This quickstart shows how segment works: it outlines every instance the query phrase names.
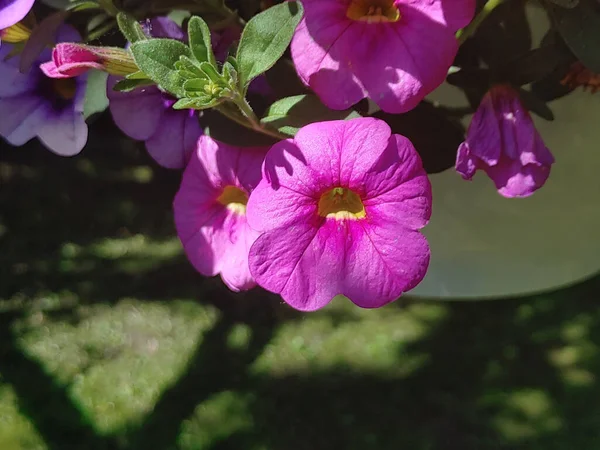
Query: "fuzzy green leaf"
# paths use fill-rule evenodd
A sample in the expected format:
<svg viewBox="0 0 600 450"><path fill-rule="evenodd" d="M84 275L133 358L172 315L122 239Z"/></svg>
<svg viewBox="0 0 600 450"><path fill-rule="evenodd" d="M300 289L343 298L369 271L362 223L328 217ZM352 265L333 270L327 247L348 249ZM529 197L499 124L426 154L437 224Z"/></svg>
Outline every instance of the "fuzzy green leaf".
<svg viewBox="0 0 600 450"><path fill-rule="evenodd" d="M245 89L251 80L270 69L281 57L290 43L295 30L301 19L304 11L301 3L297 1L289 1L272 7L252 18L245 27L241 38L236 57L239 67L240 88Z"/></svg>
<svg viewBox="0 0 600 450"><path fill-rule="evenodd" d="M212 48L210 31L205 21L201 17L195 16L190 19L188 26L188 32L190 49L195 59L199 62L208 62L214 66L217 64Z"/></svg>
<svg viewBox="0 0 600 450"><path fill-rule="evenodd" d="M169 39L150 39L136 42L132 44L131 48L136 64L145 74L162 88L178 97L182 97L184 93L182 87L185 80L181 77L175 69L175 63L179 61L181 56L191 56L190 48L178 41Z"/></svg>

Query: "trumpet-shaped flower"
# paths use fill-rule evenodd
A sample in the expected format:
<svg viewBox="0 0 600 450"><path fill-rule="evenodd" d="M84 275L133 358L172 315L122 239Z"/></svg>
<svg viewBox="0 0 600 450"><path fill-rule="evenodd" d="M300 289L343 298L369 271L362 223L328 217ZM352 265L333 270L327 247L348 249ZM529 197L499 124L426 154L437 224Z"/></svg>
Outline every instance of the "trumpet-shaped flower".
<svg viewBox="0 0 600 450"><path fill-rule="evenodd" d="M20 146L37 136L48 149L62 156L70 156L79 153L86 143L88 131L83 112L86 87L86 75L70 79L48 79L39 68L40 63L49 59L50 55L49 48L43 51L34 65L25 74L19 71L19 57L9 57L13 46L4 44L0 49L0 112L0 133L11 145ZM57 32L57 41L74 41L80 38L77 32L71 27L64 25Z"/></svg>
<svg viewBox="0 0 600 450"><path fill-rule="evenodd" d="M315 123L302 128L295 137L274 145L265 158L262 180L250 196L247 211L250 226L261 233L249 252L250 271L260 286L278 294L295 309L310 311L323 307L336 295L343 294L360 307L371 308L383 306L417 285L426 274L430 253L426 238L418 232L429 220L431 208L431 188L419 156L407 138L393 134L385 122L370 117L351 120Z"/></svg>
<svg viewBox="0 0 600 450"><path fill-rule="evenodd" d="M401 113L411 110L428 94L443 82L458 50L458 44L454 34L469 23L474 13L475 0L303 0L305 16L296 30L291 46L292 55L297 72L304 83L314 90L326 105L334 109L344 109L369 96L382 110L392 113Z"/></svg>
<svg viewBox="0 0 600 450"><path fill-rule="evenodd" d="M246 216L246 206L249 195L261 179L261 167L267 148L237 148L216 141L207 136L202 136L198 139L197 150L193 154L184 172L180 188L174 200L174 212L177 231L189 260L200 273L206 276L213 276L220 273L225 284L234 291L246 290L255 286L255 282L250 274L248 266L248 251L258 234L248 226Z"/></svg>
<svg viewBox="0 0 600 450"><path fill-rule="evenodd" d="M484 97L469 127L466 141L461 144L458 150L456 165L456 170L464 179L471 180L477 170L484 170L494 183L499 193L506 198L530 196L545 183L549 176L554 159L538 132L527 110L520 101L518 92L508 85L496 85Z"/></svg>

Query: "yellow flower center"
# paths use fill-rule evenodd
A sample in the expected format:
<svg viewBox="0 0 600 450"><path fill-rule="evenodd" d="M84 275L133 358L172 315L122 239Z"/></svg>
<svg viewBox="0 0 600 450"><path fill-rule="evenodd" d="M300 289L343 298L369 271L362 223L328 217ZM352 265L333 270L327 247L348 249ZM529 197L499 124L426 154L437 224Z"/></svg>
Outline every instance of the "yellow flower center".
<svg viewBox="0 0 600 450"><path fill-rule="evenodd" d="M361 21L369 23L379 23L396 22L401 19L400 13L393 0L352 0L346 14L348 18L357 21Z"/></svg>
<svg viewBox="0 0 600 450"><path fill-rule="evenodd" d="M364 206L359 196L351 190L341 187L337 187L322 195L318 204L318 214L323 217L340 220L344 219L355 220L365 218L366 214Z"/></svg>
<svg viewBox="0 0 600 450"><path fill-rule="evenodd" d="M230 186L226 186L221 194L217 199L218 202L225 206L230 210L238 214L245 214L246 210L246 206L248 201L248 195L238 187L229 185Z"/></svg>
<svg viewBox="0 0 600 450"><path fill-rule="evenodd" d="M0 30L0 38L4 41L8 43L17 43L22 42L27 40L31 34L31 30L22 23L17 23L3 30Z"/></svg>
<svg viewBox="0 0 600 450"><path fill-rule="evenodd" d="M70 100L75 97L77 84L74 78L67 78L57 79L53 78L51 81L54 92L59 95L62 99L66 100Z"/></svg>

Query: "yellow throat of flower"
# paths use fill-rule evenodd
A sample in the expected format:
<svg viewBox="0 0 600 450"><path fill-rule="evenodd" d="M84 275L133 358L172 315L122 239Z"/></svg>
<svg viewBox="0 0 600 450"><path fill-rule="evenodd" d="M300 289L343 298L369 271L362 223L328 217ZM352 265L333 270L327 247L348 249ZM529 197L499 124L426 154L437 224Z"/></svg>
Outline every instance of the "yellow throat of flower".
<svg viewBox="0 0 600 450"><path fill-rule="evenodd" d="M238 214L245 214L246 210L246 206L248 201L248 195L238 187L229 185L230 186L226 186L221 194L217 199L218 202L226 207L230 210Z"/></svg>
<svg viewBox="0 0 600 450"><path fill-rule="evenodd" d="M365 218L366 214L364 206L359 196L351 190L341 187L337 187L327 192L321 196L318 205L318 214L322 217L331 218L339 220L345 219L354 220Z"/></svg>
<svg viewBox="0 0 600 450"><path fill-rule="evenodd" d="M401 19L400 13L393 0L351 0L351 1L346 14L348 18L352 20L370 23L383 23L396 22Z"/></svg>
<svg viewBox="0 0 600 450"><path fill-rule="evenodd" d="M0 30L0 38L4 41L8 43L17 43L22 42L28 40L31 34L31 30L26 26L23 23L19 22L6 29Z"/></svg>

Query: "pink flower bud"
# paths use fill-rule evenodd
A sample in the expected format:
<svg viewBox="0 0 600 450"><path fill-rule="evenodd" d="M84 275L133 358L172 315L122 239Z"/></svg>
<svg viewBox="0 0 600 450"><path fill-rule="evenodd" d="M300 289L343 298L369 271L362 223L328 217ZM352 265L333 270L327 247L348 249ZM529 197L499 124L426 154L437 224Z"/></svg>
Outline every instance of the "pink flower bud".
<svg viewBox="0 0 600 450"><path fill-rule="evenodd" d="M127 50L119 48L87 46L83 44L73 43L62 43L56 45L52 53L52 60L46 63L40 65L41 70L50 78L67 78L76 77L91 69L95 69L102 70L111 74L124 76L139 70L135 64L131 55Z"/></svg>

